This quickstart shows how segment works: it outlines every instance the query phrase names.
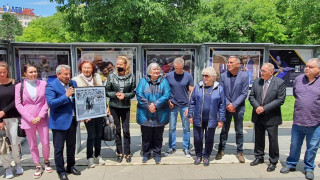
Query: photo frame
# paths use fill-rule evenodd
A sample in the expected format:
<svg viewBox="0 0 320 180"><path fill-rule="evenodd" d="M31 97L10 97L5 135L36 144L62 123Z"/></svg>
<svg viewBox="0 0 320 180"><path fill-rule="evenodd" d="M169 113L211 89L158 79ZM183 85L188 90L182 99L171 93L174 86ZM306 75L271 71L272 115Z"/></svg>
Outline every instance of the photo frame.
<svg viewBox="0 0 320 180"><path fill-rule="evenodd" d="M75 88L75 104L76 112L75 110L77 122L78 121L85 120L95 118L107 116L107 110L106 112L107 107L106 104L105 87L103 86L95 86L93 87L79 87Z"/></svg>

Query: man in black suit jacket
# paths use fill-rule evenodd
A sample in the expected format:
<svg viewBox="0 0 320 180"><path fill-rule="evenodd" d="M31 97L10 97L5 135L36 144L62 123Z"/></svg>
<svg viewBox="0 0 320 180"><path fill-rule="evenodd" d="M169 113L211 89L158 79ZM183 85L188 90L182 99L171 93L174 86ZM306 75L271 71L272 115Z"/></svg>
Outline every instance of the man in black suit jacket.
<svg viewBox="0 0 320 180"><path fill-rule="evenodd" d="M252 116L252 121L255 125L255 143L254 150L255 160L249 164L252 166L254 166L264 162L265 136L265 131L269 132L268 133L269 141L269 159L270 163L267 169L268 172L274 171L279 158L278 133L278 126L282 124L281 109L281 105L285 102L286 91L285 82L281 79L273 76L274 70L274 65L270 63L265 63L261 68L261 78L256 79L253 84L251 92L249 96L249 101L253 107Z"/></svg>

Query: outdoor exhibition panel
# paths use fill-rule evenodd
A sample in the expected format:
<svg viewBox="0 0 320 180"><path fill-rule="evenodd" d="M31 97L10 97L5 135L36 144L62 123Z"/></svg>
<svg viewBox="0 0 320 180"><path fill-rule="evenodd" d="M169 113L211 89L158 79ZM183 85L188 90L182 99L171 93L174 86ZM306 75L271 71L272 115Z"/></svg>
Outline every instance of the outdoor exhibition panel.
<svg viewBox="0 0 320 180"><path fill-rule="evenodd" d="M204 43L202 47L205 59L205 66L213 66L216 71L219 75L227 70L227 61L230 56L236 56L240 61L240 70L248 73L249 77L249 81L250 87L254 80L260 76L260 67L263 62L266 62L266 54L268 54L269 46L273 44L267 43Z"/></svg>
<svg viewBox="0 0 320 180"><path fill-rule="evenodd" d="M286 84L286 87L289 88L293 87L293 83L295 78L299 75L303 73L304 73L305 66L307 61L308 60L314 57L317 57L316 51L316 47L314 46L302 45L275 45L270 47L269 56L269 62L275 65L275 72L274 76L278 77L284 80Z"/></svg>
<svg viewBox="0 0 320 180"><path fill-rule="evenodd" d="M146 70L149 64L155 62L159 64L161 68L161 72L164 76L169 72L174 70L173 63L174 59L178 57L184 58L185 63L184 70L192 74L194 78L195 82L197 81L202 65L199 54L199 50L200 44L153 44L143 44L142 49L143 65L142 69L143 71L143 75L146 75Z"/></svg>
<svg viewBox="0 0 320 180"><path fill-rule="evenodd" d="M66 64L72 67L73 65L71 60L71 56L70 45L66 44L48 43L12 43L13 53L13 67L15 72L14 77L19 80L23 77L23 66L27 64L33 65L37 68L38 74L38 78L47 81L53 80L56 76L56 67L61 64Z"/></svg>

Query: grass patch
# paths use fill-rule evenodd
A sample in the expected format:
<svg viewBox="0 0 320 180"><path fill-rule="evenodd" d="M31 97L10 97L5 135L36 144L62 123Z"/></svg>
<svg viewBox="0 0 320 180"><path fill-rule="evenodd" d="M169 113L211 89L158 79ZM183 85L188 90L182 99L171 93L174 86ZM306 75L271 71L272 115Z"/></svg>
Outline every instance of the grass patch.
<svg viewBox="0 0 320 180"><path fill-rule="evenodd" d="M281 107L282 117L283 121L292 121L293 119L293 115L295 98L292 96L286 96L285 102ZM131 102L130 115L130 122L132 123L136 123L136 116L137 106L137 102L136 100L132 100ZM251 121L252 113L252 107L249 101L247 99L245 104L246 108L246 111L244 115L244 121ZM178 118L178 122L181 122L181 119L179 114Z"/></svg>
<svg viewBox="0 0 320 180"><path fill-rule="evenodd" d="M292 96L286 96L285 102L284 103L281 107L282 119L284 121L291 121L293 120L293 116L294 106L295 98ZM246 108L244 116L244 121L251 121L252 115L252 109L253 109L249 101L250 100L246 100L245 105Z"/></svg>

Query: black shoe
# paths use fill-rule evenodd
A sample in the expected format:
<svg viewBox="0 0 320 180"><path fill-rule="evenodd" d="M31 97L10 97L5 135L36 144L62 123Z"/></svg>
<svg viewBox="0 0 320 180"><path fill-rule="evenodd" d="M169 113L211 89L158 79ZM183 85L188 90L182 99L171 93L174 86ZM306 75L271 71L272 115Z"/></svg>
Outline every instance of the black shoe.
<svg viewBox="0 0 320 180"><path fill-rule="evenodd" d="M270 172L274 171L276 167L276 164L270 163L268 166L267 171Z"/></svg>
<svg viewBox="0 0 320 180"><path fill-rule="evenodd" d="M66 173L59 173L61 174L57 174L59 175L59 179L62 180L69 180Z"/></svg>
<svg viewBox="0 0 320 180"><path fill-rule="evenodd" d="M131 156L130 155L126 155L125 158L127 163L130 163L131 161Z"/></svg>
<svg viewBox="0 0 320 180"><path fill-rule="evenodd" d="M250 163L250 166L256 166L256 165L264 163L264 159L256 159Z"/></svg>
<svg viewBox="0 0 320 180"><path fill-rule="evenodd" d="M117 156L117 162L120 163L123 161L123 156Z"/></svg>
<svg viewBox="0 0 320 180"><path fill-rule="evenodd" d="M75 175L81 175L81 172L78 170L73 166L65 172L67 172L67 173Z"/></svg>

